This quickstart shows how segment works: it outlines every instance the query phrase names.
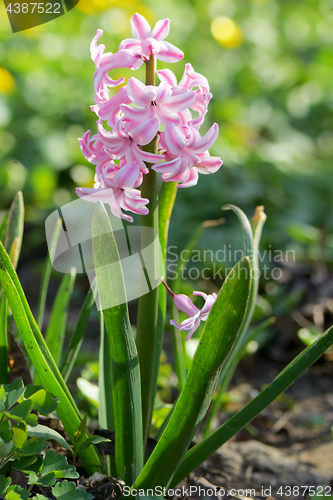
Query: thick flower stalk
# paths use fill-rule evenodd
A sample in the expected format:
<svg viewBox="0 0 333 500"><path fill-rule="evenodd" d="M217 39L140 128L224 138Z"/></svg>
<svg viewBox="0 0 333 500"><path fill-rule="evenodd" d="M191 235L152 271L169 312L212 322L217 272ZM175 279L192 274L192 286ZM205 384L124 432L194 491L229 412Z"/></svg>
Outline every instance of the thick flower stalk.
<svg viewBox="0 0 333 500"><path fill-rule="evenodd" d="M156 70L156 60L167 62L177 62L185 56L182 51L165 40L169 32L170 19L159 20L152 30L141 14L135 14L131 19L131 27L134 38L123 40L115 53L105 53L105 46L97 42L104 32L99 29L91 44L91 56L96 68L94 77L95 103L91 108L97 115L97 133L90 137L90 130L79 139L82 152L86 159L96 166L95 184L93 189L80 187L76 189L78 195L92 202L102 201L109 204L113 214L126 220L132 222L134 218L122 211L143 215L148 213L149 198L142 197L140 187L144 181L144 177L152 169L161 174L161 182L177 182L178 187L184 188L197 185L199 174L207 174L216 172L222 164L221 158L210 156L208 150L214 143L218 135L218 125L214 124L203 136L199 131L204 121L211 95L207 79L195 71L190 64L186 64L184 74L179 83L172 71L168 69ZM152 66L149 71L154 76L143 83L133 76L124 86L125 78L113 80L109 73L113 69L126 68L137 69L143 64ZM157 151L150 151L148 146L157 137ZM110 96L110 90L119 87L114 95ZM155 73L161 82L155 86Z"/></svg>

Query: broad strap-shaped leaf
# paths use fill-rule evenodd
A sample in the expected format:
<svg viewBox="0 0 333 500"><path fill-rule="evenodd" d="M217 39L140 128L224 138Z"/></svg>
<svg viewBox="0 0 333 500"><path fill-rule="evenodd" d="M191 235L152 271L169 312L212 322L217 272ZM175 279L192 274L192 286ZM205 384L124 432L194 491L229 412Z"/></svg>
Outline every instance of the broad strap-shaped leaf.
<svg viewBox="0 0 333 500"><path fill-rule="evenodd" d="M169 422L160 438L156 447L135 483L135 487L144 489L156 486L167 486L190 444L194 429L202 419L210 403L221 368L227 357L240 329L246 309L251 285L251 271L249 259L245 257L235 265L227 277L211 310L200 338L199 343L186 378L185 384Z"/></svg>
<svg viewBox="0 0 333 500"><path fill-rule="evenodd" d="M110 346L108 335L105 330L103 311L100 311L100 337L99 360L98 396L98 417L100 428L110 430L114 430L113 409L112 386L112 369L110 361L111 357ZM112 472L111 465L111 457L107 455L105 456L106 464L106 472L110 477Z"/></svg>
<svg viewBox="0 0 333 500"><path fill-rule="evenodd" d="M39 329L28 303L20 282L10 259L6 251L1 242L0 243L0 282L6 279L8 286L7 293L11 295L13 299L18 300L23 308L25 316L28 321L32 334L45 360L51 369L54 375L68 399L71 403L74 410L80 419L80 415L73 398L67 386L64 381L54 360L49 351L44 338Z"/></svg>
<svg viewBox="0 0 333 500"><path fill-rule="evenodd" d="M255 232L253 236L251 224L242 210L234 205L226 205L223 209L229 209L235 212L240 222L243 235L243 253L250 258L251 266L251 274L252 280L248 306L245 315L243 323L237 339L233 347L232 352L221 372L219 383L221 383L228 375L243 345L253 314L257 299L260 272L258 258L259 246L262 228L267 216L263 213L263 207L258 207L254 216L255 222L253 226Z"/></svg>
<svg viewBox="0 0 333 500"><path fill-rule="evenodd" d="M126 296L119 254L108 215L102 203L98 202L95 207L93 218L93 250L100 304L103 312L109 349L111 355L112 387L115 433L115 458L118 476L122 475L126 466L124 479L127 484L131 484L133 473L135 478L143 467L142 418L140 376L139 363L134 339L129 319L127 304L124 300ZM109 308L109 296L113 298L113 303L119 304Z"/></svg>
<svg viewBox="0 0 333 500"><path fill-rule="evenodd" d="M8 272L7 269L13 271L8 258L1 250L2 245L0 243L0 280L3 287L17 327L29 355L42 381L44 387L60 400L57 410L59 417L63 424L68 435L74 444L74 433L80 423L80 414L72 398L67 396L69 392L42 339L41 346L37 341L31 327L31 325L28 319L25 307L27 307L29 315L32 315L28 305L22 303L21 297ZM80 457L88 473L92 473L101 468L101 463L98 455L94 447L90 447L81 453ZM41 336L36 323L33 324ZM4 266L4 259L7 267ZM50 367L49 362L53 364Z"/></svg>
<svg viewBox="0 0 333 500"><path fill-rule="evenodd" d="M174 487L192 471L250 422L281 394L307 369L333 344L333 325L313 344L302 351L266 388L241 410L232 417L224 424L213 432L206 438L188 451L174 476L170 486Z"/></svg>

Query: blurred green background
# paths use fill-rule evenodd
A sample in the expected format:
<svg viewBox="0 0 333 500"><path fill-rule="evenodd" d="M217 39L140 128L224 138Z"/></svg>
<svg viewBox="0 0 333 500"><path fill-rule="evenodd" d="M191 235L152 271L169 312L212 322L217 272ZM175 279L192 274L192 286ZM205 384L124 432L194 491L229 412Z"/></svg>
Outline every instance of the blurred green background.
<svg viewBox="0 0 333 500"><path fill-rule="evenodd" d="M11 32L3 1L0 9L0 219L18 188L23 190L26 206L27 233L25 243L30 253L45 246L44 220L55 208L75 199L74 186L92 186L94 169L82 156L77 139L88 129L95 133L96 115L89 110L93 100L93 82L94 66L90 58L89 45L98 27L105 31L102 39L107 51L115 52L123 38L131 37L129 19L136 12L142 13L153 26L158 19L169 17L172 23L168 40L184 50L185 60L168 66L181 78L186 61L208 78L213 95L203 132L216 120L220 126L220 136L210 152L223 158L224 166L213 176L201 176L197 187L180 190L172 222L171 242L181 247L202 220L220 218L222 204L235 203L251 217L256 205L264 205L268 217L263 238L263 248L295 249L298 260L333 260L332 222L333 90L333 0L182 0L125 0L80 0L77 6L67 14L39 27L15 34ZM217 250L222 243L227 244L240 233L235 218L228 215L227 222L221 229L207 229L203 246Z"/></svg>

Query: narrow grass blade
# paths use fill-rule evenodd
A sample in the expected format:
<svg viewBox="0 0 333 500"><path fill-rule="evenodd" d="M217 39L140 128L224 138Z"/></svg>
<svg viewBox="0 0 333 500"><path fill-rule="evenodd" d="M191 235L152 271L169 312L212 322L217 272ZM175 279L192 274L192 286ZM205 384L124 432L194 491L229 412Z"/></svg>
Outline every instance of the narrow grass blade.
<svg viewBox="0 0 333 500"><path fill-rule="evenodd" d="M62 352L67 320L69 304L73 289L76 273L76 269L71 268L70 272L64 276L58 289L54 303L52 308L49 322L45 337L45 340L48 347L53 358L58 365L60 361L60 357Z"/></svg>
<svg viewBox="0 0 333 500"><path fill-rule="evenodd" d="M20 335L45 389L50 392L59 399L59 404L57 410L60 419L72 443L76 442L74 434L80 423L80 419L78 410L73 408L72 402L68 399L67 395L59 383L43 354L32 331L31 327L19 294L10 276L1 266L0 269L0 280L5 291L9 305L12 311ZM94 447L90 447L81 453L80 457L88 473L91 474L97 470L101 470L101 463L98 455ZM89 437L87 432L85 439Z"/></svg>
<svg viewBox="0 0 333 500"><path fill-rule="evenodd" d="M167 249L169 225L177 192L177 182L172 182L170 183L162 183L159 193L158 202L158 208L159 212L158 217L158 221L159 239L162 251L164 262L164 276L166 276ZM161 355L163 344L165 321L167 302L167 295L165 287L159 285L158 294L158 308L157 331L155 365L153 387L153 398L155 397L157 386L157 381Z"/></svg>
<svg viewBox="0 0 333 500"><path fill-rule="evenodd" d="M170 420L156 447L135 483L135 487L144 489L158 486L167 486L190 444L194 429L200 423L206 412L214 392L220 371L237 336L243 320L247 305L251 283L250 260L246 257L237 263L227 277L211 310L200 338L199 343L186 378L185 384Z"/></svg>
<svg viewBox="0 0 333 500"><path fill-rule="evenodd" d="M81 309L80 314L75 327L69 344L63 357L63 360L61 364L60 371L65 381L67 381L74 365L78 354L80 350L86 328L94 302L94 295L97 289L95 281L93 285L89 290Z"/></svg>
<svg viewBox="0 0 333 500"><path fill-rule="evenodd" d="M1 361L0 366L0 384L8 384L8 345L7 322L7 303L6 296L3 295L0 299L0 357Z"/></svg>
<svg viewBox="0 0 333 500"><path fill-rule="evenodd" d="M307 369L333 344L333 325L313 344L305 349L257 396L241 410L232 417L224 424L212 433L200 443L196 445L187 452L174 477L171 484L172 488L176 485L205 460L239 431L252 421L258 415L281 394Z"/></svg>
<svg viewBox="0 0 333 500"><path fill-rule="evenodd" d="M46 258L42 280L41 285L36 318L37 323L40 330L42 329L45 307L46 300L49 283L52 267L52 263L57 245L62 225L61 219L58 219L52 237L49 250L49 254Z"/></svg>
<svg viewBox="0 0 333 500"><path fill-rule="evenodd" d="M112 374L112 392L114 415L115 437L115 457L117 473L120 477L123 473L124 481L129 485L140 472L143 465L143 450L142 417L139 362L134 339L129 319L123 276L119 255L108 215L102 203L98 202L95 207L93 218L93 250L99 298L105 322ZM109 300L110 296L116 305L111 308ZM106 372L103 380L110 376Z"/></svg>

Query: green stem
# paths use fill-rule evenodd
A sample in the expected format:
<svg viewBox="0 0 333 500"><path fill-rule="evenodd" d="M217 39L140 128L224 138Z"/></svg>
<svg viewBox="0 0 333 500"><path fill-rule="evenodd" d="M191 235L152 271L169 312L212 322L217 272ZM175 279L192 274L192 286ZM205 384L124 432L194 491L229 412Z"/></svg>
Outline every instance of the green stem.
<svg viewBox="0 0 333 500"><path fill-rule="evenodd" d="M142 396L143 426L143 431L144 447L149 433L154 395L153 392L155 386L154 379L157 338L158 304L158 287L155 287L148 293L140 297L138 307L137 332L136 340L140 365ZM141 224L142 228L141 237L141 248L143 249L149 246L152 242L151 231L147 232L143 229L146 227L152 228L155 236L158 231L158 178L157 173L150 168L148 173L144 175L143 182L141 188L141 197L149 199L149 213L141 217ZM154 58L152 55L146 63L146 85L155 85L155 65ZM156 245L152 245L150 257L156 271L156 278L158 278L158 253ZM157 135L144 149L149 152L153 153L157 153Z"/></svg>
<svg viewBox="0 0 333 500"><path fill-rule="evenodd" d="M159 235L159 239L162 251L164 266L164 270L163 275L166 279L167 272L166 268L167 256L167 248L169 224L177 192L177 183L172 182L170 183L162 183L159 191L158 200L158 215ZM157 336L156 352L154 378L154 385L153 394L156 394L158 374L160 363L160 359L162 350L164 334L165 319L167 306L167 294L164 286L159 286L158 311Z"/></svg>

